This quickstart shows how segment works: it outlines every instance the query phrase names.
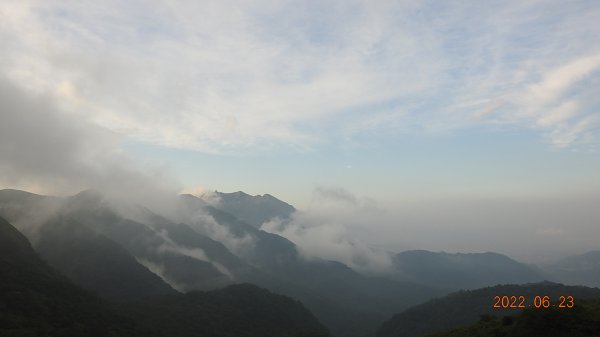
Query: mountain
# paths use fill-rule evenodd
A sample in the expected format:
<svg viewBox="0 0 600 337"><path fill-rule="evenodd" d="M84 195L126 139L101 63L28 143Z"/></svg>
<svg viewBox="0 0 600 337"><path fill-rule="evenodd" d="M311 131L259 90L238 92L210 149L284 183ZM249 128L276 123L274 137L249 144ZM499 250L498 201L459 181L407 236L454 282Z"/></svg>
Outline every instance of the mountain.
<svg viewBox="0 0 600 337"><path fill-rule="evenodd" d="M154 298L148 298L120 305L118 309L76 286L42 261L22 234L5 220L0 217L0 336L105 336L109 337L132 336L166 337L177 336L208 336L225 337L229 336L268 337L288 336L293 337L329 337L329 333L306 308L296 301L284 296L276 295L252 285L240 285L209 292L191 292L187 294L175 294Z"/></svg>
<svg viewBox="0 0 600 337"><path fill-rule="evenodd" d="M139 298L160 296L161 287L156 287L156 277L145 277L148 269L178 291L212 290L239 283L250 283L299 300L337 336L371 336L380 324L393 314L435 296L441 296L449 291L411 282L364 276L341 263L316 259L308 260L300 255L294 243L280 236L260 230L229 213L210 205L197 197L182 195L176 213L179 218L169 219L142 207L122 205L115 207L98 192L85 191L71 197L56 199L51 215L42 220L35 230L28 232L40 253L78 285L94 291L108 299L130 300ZM21 199L12 200L0 190L0 199L4 196L4 203L0 203L0 210L20 209L12 214L23 229L29 228L27 219L36 213L38 204L22 203ZM140 288L130 294L136 298L121 295L139 284ZM93 281L102 278L102 284Z"/></svg>
<svg viewBox="0 0 600 337"><path fill-rule="evenodd" d="M256 228L260 228L262 224L274 218L278 218L282 220L290 219L291 214L296 211L294 207L268 194L252 196L240 191L232 193L215 192L212 196L216 201L213 206L232 215Z"/></svg>
<svg viewBox="0 0 600 337"><path fill-rule="evenodd" d="M541 267L555 279L565 284L584 285L594 287L600 287L600 251L591 251L584 254L571 256L565 258L555 263Z"/></svg>
<svg viewBox="0 0 600 337"><path fill-rule="evenodd" d="M119 315L108 305L89 293L77 287L42 261L34 251L26 238L4 219L0 217L0 336L144 336L137 331L134 322Z"/></svg>
<svg viewBox="0 0 600 337"><path fill-rule="evenodd" d="M69 198L64 207L65 213L122 246L139 261L154 272L158 274L178 291L209 290L245 281L245 275L256 271L229 251L225 246L185 224L172 222L161 216L141 207L135 208L132 214L123 214L117 210L103 198L87 191Z"/></svg>
<svg viewBox="0 0 600 337"><path fill-rule="evenodd" d="M95 232L84 225L68 217L56 217L45 223L40 230L39 239L36 244L36 250L50 265L61 272L76 284L107 299L115 301L128 301L176 293L175 291L158 276L142 265L121 246L102 235Z"/></svg>
<svg viewBox="0 0 600 337"><path fill-rule="evenodd" d="M335 336L363 336L372 335L380 324L395 312L422 302L432 297L447 294L447 290L422 285L410 282L363 276L342 263L315 259L310 261L300 256L294 244L283 237L257 229L229 213L208 205L202 199L189 195L183 195L182 200L185 206L184 213L207 212L221 226L227 229L231 239L252 243L238 256L248 263L264 272L269 278L255 281L258 285L279 293L298 299L312 311L330 330Z"/></svg>
<svg viewBox="0 0 600 337"><path fill-rule="evenodd" d="M381 326L377 334L378 337L414 337L438 331L475 323L481 315L492 315L497 316L513 314L519 309L493 309L495 296L524 296L526 306L532 305L535 296L549 296L554 302L561 296L574 296L576 305L583 299L600 298L600 289L577 286L568 286L547 282L522 285L501 285L474 290L457 292L438 299L431 300L423 304L413 307L395 315Z"/></svg>
<svg viewBox="0 0 600 337"><path fill-rule="evenodd" d="M555 308L543 309L528 309L521 313L513 316L506 316L502 318L491 316L482 316L478 323L469 326L432 334L428 337L469 337L473 336L486 337L523 337L536 336L559 337L567 336L572 337L591 337L600 335L600 300L581 301L573 309L559 309Z"/></svg>
<svg viewBox="0 0 600 337"><path fill-rule="evenodd" d="M143 325L149 327L158 334L171 337L183 337L204 336L225 337L252 336L327 337L331 335L302 304L285 296L272 294L268 291L249 284L242 284L208 292L192 292L185 294L168 296L158 300L145 301L129 305L127 311Z"/></svg>
<svg viewBox="0 0 600 337"><path fill-rule="evenodd" d="M97 292L106 298L128 300L146 296L162 295L164 291L150 285L158 279L164 284L164 280L181 291L214 289L246 280L240 275L252 274L252 268L227 250L223 245L195 231L183 224L174 224L148 211L148 223L142 223L121 215L98 191L85 191L71 197L63 198L39 196L25 192L3 189L0 193L0 215L8 215L15 224L36 243L34 248L39 250L49 261L79 285ZM142 283L140 277L142 268L150 276ZM53 199L51 211L42 205ZM102 274L103 285L93 281L98 277ZM127 272L130 276L137 275L137 280L124 276ZM49 219L61 219L62 224ZM83 240L86 244L77 243ZM112 262L106 260L113 257ZM95 268L98 273L91 272ZM128 291L137 287L136 291Z"/></svg>
<svg viewBox="0 0 600 337"><path fill-rule="evenodd" d="M442 252L434 252L422 250L413 250L400 253L394 256L393 261L395 272L392 277L396 279L410 281L437 287L444 287L457 290L462 289L474 289L499 284L515 284L531 282L538 282L546 279L543 273L536 267L523 264L503 255L489 252L485 253L459 253L453 254Z"/></svg>

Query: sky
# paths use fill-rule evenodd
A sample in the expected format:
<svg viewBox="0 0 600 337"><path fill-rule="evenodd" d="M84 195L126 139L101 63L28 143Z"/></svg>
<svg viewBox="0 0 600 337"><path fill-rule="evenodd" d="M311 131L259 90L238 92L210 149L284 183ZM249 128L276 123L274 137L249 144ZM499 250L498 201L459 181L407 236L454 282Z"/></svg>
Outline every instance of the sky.
<svg viewBox="0 0 600 337"><path fill-rule="evenodd" d="M304 210L344 223L346 230L372 244L393 249L408 247L441 250L496 250L533 259L550 251L565 253L597 249L600 216L596 201L600 201L600 4L596 1L246 1L50 1L0 0L0 186L51 194L70 194L89 187L138 190L141 196L168 192L243 191L252 194L272 194ZM323 194L334 204L338 213L325 211ZM441 233L434 239L427 235L433 231Z"/></svg>

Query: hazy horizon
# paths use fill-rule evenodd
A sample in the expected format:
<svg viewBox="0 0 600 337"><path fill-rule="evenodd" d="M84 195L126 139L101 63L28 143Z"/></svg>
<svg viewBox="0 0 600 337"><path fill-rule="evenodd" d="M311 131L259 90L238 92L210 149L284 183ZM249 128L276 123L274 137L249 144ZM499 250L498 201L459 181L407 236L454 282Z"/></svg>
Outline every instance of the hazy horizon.
<svg viewBox="0 0 600 337"><path fill-rule="evenodd" d="M252 195L271 194L299 209L294 223L303 231L276 232L327 257L349 254L371 254L370 247L398 251L414 249L455 252L495 251L526 262L543 262L567 255L600 249L600 176L599 135L600 43L597 1L517 1L447 3L401 2L278 2L104 1L89 3L30 1L0 2L0 151L0 187L53 195L69 195L91 187L160 207L171 195L217 190L226 192L243 191Z"/></svg>

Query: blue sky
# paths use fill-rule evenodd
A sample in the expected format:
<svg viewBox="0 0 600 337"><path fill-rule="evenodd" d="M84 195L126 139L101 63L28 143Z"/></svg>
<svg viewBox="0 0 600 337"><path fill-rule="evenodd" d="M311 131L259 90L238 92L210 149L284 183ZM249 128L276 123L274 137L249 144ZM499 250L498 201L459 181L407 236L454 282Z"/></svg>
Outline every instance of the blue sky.
<svg viewBox="0 0 600 337"><path fill-rule="evenodd" d="M372 200L386 210L415 202L434 203L440 200L468 200L543 200L551 198L598 196L600 189L599 129L600 125L600 4L596 1L262 1L5 1L0 4L0 71L3 79L29 94L50 100L61 120L81 128L93 128L103 135L84 142L93 152L93 172L109 172L95 164L130 162L140 171L159 171L177 191L242 190L252 194L271 193L305 210L315 206L315 191L324 187L349 192L359 200ZM13 160L0 176L0 184L48 193L70 193L111 179L74 178L61 171L19 176L18 161ZM597 216L581 211L581 217Z"/></svg>

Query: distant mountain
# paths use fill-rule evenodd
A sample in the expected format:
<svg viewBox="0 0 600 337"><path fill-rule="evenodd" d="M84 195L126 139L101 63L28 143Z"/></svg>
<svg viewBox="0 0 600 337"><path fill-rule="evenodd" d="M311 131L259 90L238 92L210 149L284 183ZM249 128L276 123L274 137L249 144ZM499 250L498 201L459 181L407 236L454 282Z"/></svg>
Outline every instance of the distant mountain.
<svg viewBox="0 0 600 337"><path fill-rule="evenodd" d="M529 309L519 314L512 316L506 316L502 318L491 316L482 316L478 323L469 326L432 334L427 337L470 337L474 336L483 337L527 337L534 336L557 337L587 337L600 336L600 300L581 301L574 309L559 309L555 308L543 309Z"/></svg>
<svg viewBox="0 0 600 337"><path fill-rule="evenodd" d="M537 267L520 263L503 255L489 252L485 253L459 253L453 254L442 252L434 252L422 250L404 251L394 256L393 261L395 272L393 276L396 279L419 283L437 287L443 287L457 290L462 289L474 289L499 284L516 284L541 281L547 278Z"/></svg>
<svg viewBox="0 0 600 337"><path fill-rule="evenodd" d="M0 336L142 336L135 327L134 322L119 315L107 305L91 294L73 285L64 277L45 264L34 251L25 237L4 219L0 217Z"/></svg>
<svg viewBox="0 0 600 337"><path fill-rule="evenodd" d="M549 296L554 302L561 296L574 296L576 305L583 299L600 298L600 289L576 286L569 286L548 282L539 283L522 285L501 285L474 290L457 292L438 299L431 300L423 304L413 307L395 315L381 326L377 334L378 337L415 337L438 331L444 330L470 324L476 323L481 315L493 315L498 316L514 314L519 309L493 309L494 296L524 296L527 305L531 305L535 296Z"/></svg>
<svg viewBox="0 0 600 337"><path fill-rule="evenodd" d="M584 254L567 257L555 263L541 267L555 279L565 284L582 285L596 287L600 287L600 251L591 251Z"/></svg>
<svg viewBox="0 0 600 337"><path fill-rule="evenodd" d="M260 228L262 224L274 218L279 218L283 220L289 219L291 214L296 211L294 207L268 194L252 196L240 191L232 193L214 192L214 195L218 201L213 206L232 215L256 228Z"/></svg>
<svg viewBox="0 0 600 337"><path fill-rule="evenodd" d="M263 289L249 285L234 286L217 291L171 295L122 304L119 310L74 285L43 262L33 250L25 237L5 220L0 217L0 336L42 336L65 337L69 336L114 337L159 337L196 336L235 337L239 336L256 337L329 337L329 333L303 305L287 297L273 294Z"/></svg>

